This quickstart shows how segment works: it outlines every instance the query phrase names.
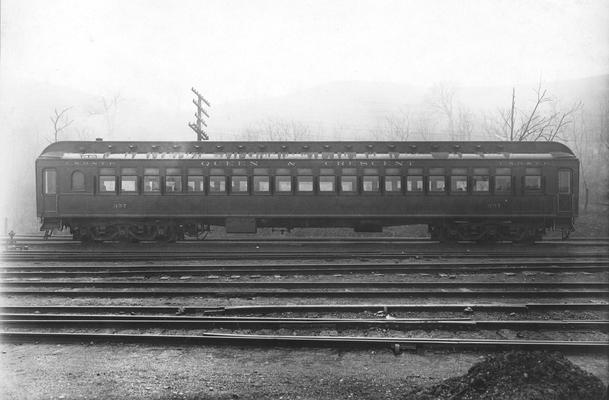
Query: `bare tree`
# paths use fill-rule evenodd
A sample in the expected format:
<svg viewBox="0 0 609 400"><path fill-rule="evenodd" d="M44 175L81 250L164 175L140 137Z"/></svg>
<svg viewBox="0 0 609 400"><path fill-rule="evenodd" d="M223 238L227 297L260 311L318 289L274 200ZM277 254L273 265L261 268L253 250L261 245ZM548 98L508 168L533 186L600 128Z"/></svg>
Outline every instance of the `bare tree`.
<svg viewBox="0 0 609 400"><path fill-rule="evenodd" d="M474 116L469 110L464 107L459 106L459 109L456 128L457 134L457 139L462 140L471 140L474 127Z"/></svg>
<svg viewBox="0 0 609 400"><path fill-rule="evenodd" d="M429 101L430 106L437 112L438 112L446 118L447 125L447 129L450 140L456 140L455 129L455 119L454 112L455 106L454 104L456 91L454 87L446 83L442 82L432 88L432 95Z"/></svg>
<svg viewBox="0 0 609 400"><path fill-rule="evenodd" d="M575 113L582 108L582 103L578 102L565 111L558 109L558 101L548 93L547 89L543 89L541 81L535 91L536 98L532 107L528 110L522 110L516 107L516 92L514 87L512 93L511 107L507 109L499 110L499 126L494 127L489 129L493 135L497 136L503 140L514 141L542 141L565 140L565 138L560 135L565 131L566 127L573 123Z"/></svg>
<svg viewBox="0 0 609 400"><path fill-rule="evenodd" d="M415 132L419 135L421 140L428 141L434 139L433 134L436 128L436 119L424 112L419 112L414 118L412 124Z"/></svg>
<svg viewBox="0 0 609 400"><path fill-rule="evenodd" d="M50 117L50 119L53 125L54 133L54 142L57 142L59 133L60 133L72 124L75 121L68 119L67 112L73 107L68 107L59 112L54 108L54 115Z"/></svg>
<svg viewBox="0 0 609 400"><path fill-rule="evenodd" d="M114 133L116 125L116 117L118 113L118 108L119 104L122 100L120 93L116 93L109 98L101 97L100 102L100 106L98 109L97 107L88 111L89 116L101 116L103 119L106 126L107 132L108 135L112 136Z"/></svg>
<svg viewBox="0 0 609 400"><path fill-rule="evenodd" d="M290 141L295 141L310 140L313 135L309 126L301 122L295 121L290 121L275 119L267 119L267 120L259 122L254 126L246 128L244 132L245 139L252 140Z"/></svg>
<svg viewBox="0 0 609 400"><path fill-rule="evenodd" d="M396 140L405 141L409 138L411 131L410 114L404 111L401 111L396 114L391 114L384 117L374 130L377 136L386 140Z"/></svg>

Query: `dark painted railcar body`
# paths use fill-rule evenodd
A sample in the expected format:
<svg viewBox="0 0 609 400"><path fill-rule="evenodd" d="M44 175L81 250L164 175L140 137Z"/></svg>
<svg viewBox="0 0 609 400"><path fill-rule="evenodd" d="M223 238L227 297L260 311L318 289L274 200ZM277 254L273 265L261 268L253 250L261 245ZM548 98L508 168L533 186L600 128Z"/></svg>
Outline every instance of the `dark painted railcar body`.
<svg viewBox="0 0 609 400"><path fill-rule="evenodd" d="M254 232L261 227L352 227L358 231L379 231L386 225L427 224L433 237L442 240L531 240L539 238L547 229L560 229L566 234L571 231L578 208L578 160L566 146L558 143L536 142L215 142L96 142L58 142L46 148L36 162L37 206L43 230L68 227L77 239L107 240L111 239L172 240L185 234L199 235L210 225L224 225L228 232Z"/></svg>

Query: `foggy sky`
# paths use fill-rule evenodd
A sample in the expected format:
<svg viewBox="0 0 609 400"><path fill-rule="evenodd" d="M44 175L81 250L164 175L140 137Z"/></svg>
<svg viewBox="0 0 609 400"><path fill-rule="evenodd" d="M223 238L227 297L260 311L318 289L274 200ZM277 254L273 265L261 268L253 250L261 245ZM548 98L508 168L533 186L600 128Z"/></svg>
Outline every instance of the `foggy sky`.
<svg viewBox="0 0 609 400"><path fill-rule="evenodd" d="M488 1L371 1L357 0L335 1L245 1L61 0L2 0L0 82L43 82L82 90L102 96L120 92L123 97L144 99L158 105L169 105L184 101L191 86L196 86L214 102L278 95L337 80L374 81L427 85L442 81L479 86L568 79L609 73L609 4L606 0L590 1Z"/></svg>

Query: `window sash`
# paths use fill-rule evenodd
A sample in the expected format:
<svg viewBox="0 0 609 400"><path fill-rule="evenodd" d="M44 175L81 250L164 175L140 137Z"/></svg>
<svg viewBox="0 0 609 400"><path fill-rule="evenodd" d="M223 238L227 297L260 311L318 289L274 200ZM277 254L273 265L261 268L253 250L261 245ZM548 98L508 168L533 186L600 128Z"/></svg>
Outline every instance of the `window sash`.
<svg viewBox="0 0 609 400"><path fill-rule="evenodd" d="M210 176L209 179L209 192L212 193L225 193L226 191L226 177L217 175L215 176Z"/></svg>
<svg viewBox="0 0 609 400"><path fill-rule="evenodd" d="M494 178L494 191L497 193L511 193L512 189L512 176L510 175L496 175Z"/></svg>
<svg viewBox="0 0 609 400"><path fill-rule="evenodd" d="M277 175L279 176L275 176L275 192L280 193L290 193L292 190L292 176L288 175Z"/></svg>
<svg viewBox="0 0 609 400"><path fill-rule="evenodd" d="M72 173L71 180L71 190L76 192L81 191L85 191L85 174L80 171L76 171Z"/></svg>
<svg viewBox="0 0 609 400"><path fill-rule="evenodd" d="M165 192L168 193L173 193L182 192L182 176L176 175L168 175L165 179Z"/></svg>
<svg viewBox="0 0 609 400"><path fill-rule="evenodd" d="M253 186L254 192L261 193L270 193L270 177L268 176L254 176L253 179Z"/></svg>
<svg viewBox="0 0 609 400"><path fill-rule="evenodd" d="M137 175L125 175L121 176L121 193L136 193L137 191Z"/></svg>
<svg viewBox="0 0 609 400"><path fill-rule="evenodd" d="M362 183L362 188L363 192L379 192L380 188L380 177L378 176L363 176Z"/></svg>
<svg viewBox="0 0 609 400"><path fill-rule="evenodd" d="M249 191L248 177L246 176L232 176L231 179L231 192L234 193L248 193Z"/></svg>
<svg viewBox="0 0 609 400"><path fill-rule="evenodd" d="M341 184L340 188L341 192L348 193L356 193L357 191L357 176L341 176L340 178Z"/></svg>
<svg viewBox="0 0 609 400"><path fill-rule="evenodd" d="M524 180L524 186L525 190L531 191L537 191L542 189L542 179L541 175L525 175Z"/></svg>
<svg viewBox="0 0 609 400"><path fill-rule="evenodd" d="M559 170L558 175L558 192L562 194L570 194L571 192L571 171L569 170Z"/></svg>
<svg viewBox="0 0 609 400"><path fill-rule="evenodd" d="M57 174L55 169L45 169L43 174L44 176L44 193L48 195L53 195L57 194L57 187L56 180Z"/></svg>
<svg viewBox="0 0 609 400"><path fill-rule="evenodd" d="M300 192L304 192L309 193L314 191L313 184L313 176L297 176L297 191Z"/></svg>
<svg viewBox="0 0 609 400"><path fill-rule="evenodd" d="M320 176L319 179L319 191L322 192L326 193L330 192L335 192L336 190L336 177L334 176Z"/></svg>
<svg viewBox="0 0 609 400"><path fill-rule="evenodd" d="M474 175L472 179L472 188L473 192L479 193L483 193L491 191L490 190L490 176L486 175Z"/></svg>
<svg viewBox="0 0 609 400"><path fill-rule="evenodd" d="M402 188L401 176L385 176L385 183L384 188L386 192L401 192Z"/></svg>
<svg viewBox="0 0 609 400"><path fill-rule="evenodd" d="M148 175L144 176L144 192L147 193L155 193L160 192L160 176L154 175Z"/></svg>
<svg viewBox="0 0 609 400"><path fill-rule="evenodd" d="M200 175L189 175L187 178L187 191L190 192L204 192L204 176Z"/></svg>
<svg viewBox="0 0 609 400"><path fill-rule="evenodd" d="M99 178L99 192L101 193L105 193L116 192L116 177L112 175L101 175Z"/></svg>
<svg viewBox="0 0 609 400"><path fill-rule="evenodd" d="M451 192L458 193L467 193L468 189L468 187L467 176L463 175L458 175L460 176L451 176Z"/></svg>
<svg viewBox="0 0 609 400"><path fill-rule="evenodd" d="M446 181L445 176L441 175L433 175L429 176L429 182L428 186L429 188L429 192L437 193L441 193L446 191Z"/></svg>
<svg viewBox="0 0 609 400"><path fill-rule="evenodd" d="M423 182L423 176L407 176L407 187L406 187L408 192L423 192L424 187Z"/></svg>

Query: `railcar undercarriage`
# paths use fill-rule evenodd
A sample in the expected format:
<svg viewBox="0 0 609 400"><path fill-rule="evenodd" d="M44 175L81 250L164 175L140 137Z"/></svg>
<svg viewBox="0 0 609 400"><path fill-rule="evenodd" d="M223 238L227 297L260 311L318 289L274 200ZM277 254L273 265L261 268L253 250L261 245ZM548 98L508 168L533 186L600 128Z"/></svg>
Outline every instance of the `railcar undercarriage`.
<svg viewBox="0 0 609 400"><path fill-rule="evenodd" d="M91 219L63 221L60 225L70 230L74 239L85 242L92 241L128 241L132 242L147 241L174 242L188 237L203 240L209 232L211 225L225 225L228 232L256 233L256 219L252 217L250 223L246 224L249 230L253 224L253 231L229 230L229 225L223 218L212 221L195 221L162 219L152 220L148 219L134 220L99 220ZM487 220L465 220L442 220L428 224L428 229L432 240L443 242L467 241L484 242L508 241L516 243L530 243L540 240L548 228L556 228L561 229L565 240L573 229L572 223L556 225L542 219L525 221ZM326 220L324 225L311 222L306 224L301 221L296 224L289 224L287 220L274 222L270 219L260 220L258 226L289 228L296 226L319 227L351 227L357 232L379 232L387 224L382 221L337 221L333 224ZM402 226L412 222L403 221Z"/></svg>
<svg viewBox="0 0 609 400"><path fill-rule="evenodd" d="M509 241L516 243L531 243L541 240L546 231L547 227L545 221L541 220L537 221L533 220L528 222L500 221L491 221L485 220L477 221L466 220L462 221L452 221L438 222L428 225L428 229L432 239L442 242L465 241L486 242ZM573 229L572 225L561 227L563 239L567 238Z"/></svg>
<svg viewBox="0 0 609 400"><path fill-rule="evenodd" d="M187 236L203 239L210 230L210 225L191 223L180 223L176 221L166 221L158 220L156 221L133 221L73 222L66 225L70 230L73 235L74 240L79 240L84 242L91 241L129 241L133 242L148 241L175 242L177 240L182 240Z"/></svg>

